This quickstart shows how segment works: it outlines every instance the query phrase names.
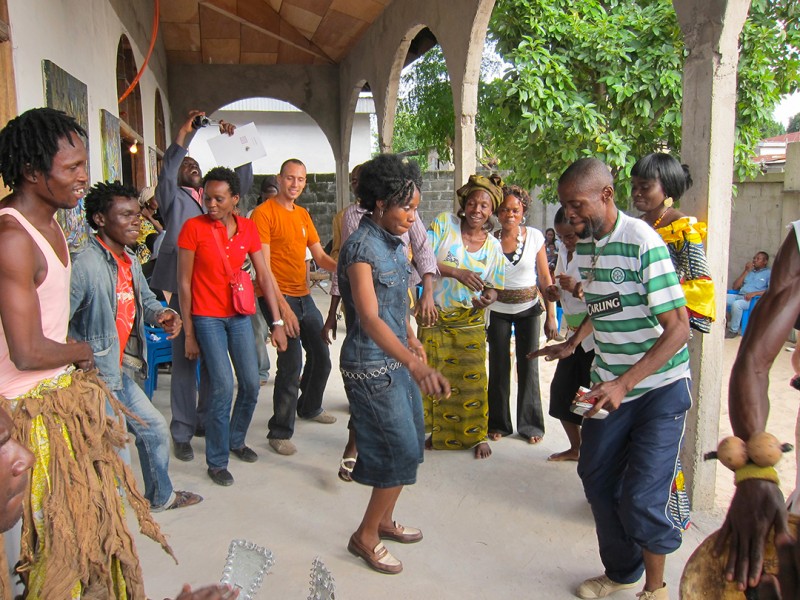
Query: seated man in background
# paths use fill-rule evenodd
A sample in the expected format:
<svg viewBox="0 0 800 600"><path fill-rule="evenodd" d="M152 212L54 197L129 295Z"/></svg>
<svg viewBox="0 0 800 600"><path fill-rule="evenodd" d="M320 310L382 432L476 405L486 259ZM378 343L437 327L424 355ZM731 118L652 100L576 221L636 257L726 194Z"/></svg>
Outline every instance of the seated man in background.
<svg viewBox="0 0 800 600"><path fill-rule="evenodd" d="M734 294L728 293L726 299L727 309L731 314L725 334L726 339L734 338L739 334L743 311L749 307L752 298L762 295L768 289L771 271L768 267L769 256L765 251L760 251L753 257L752 261L747 262L743 271L732 285L732 289L738 292Z"/></svg>
<svg viewBox="0 0 800 600"><path fill-rule="evenodd" d="M135 189L115 183L96 183L85 197L86 219L97 235L90 237L85 247L73 255L69 338L88 342L91 346L100 376L134 417L126 419L128 429L134 436L141 466L146 498L153 512L189 506L199 503L203 498L190 492L174 490L168 473L169 457L169 430L165 419L132 377L146 373L147 349L144 321L162 326L172 339L181 329L181 318L174 310L163 307L148 286L135 255L128 248L135 245L142 219L141 210Z"/></svg>

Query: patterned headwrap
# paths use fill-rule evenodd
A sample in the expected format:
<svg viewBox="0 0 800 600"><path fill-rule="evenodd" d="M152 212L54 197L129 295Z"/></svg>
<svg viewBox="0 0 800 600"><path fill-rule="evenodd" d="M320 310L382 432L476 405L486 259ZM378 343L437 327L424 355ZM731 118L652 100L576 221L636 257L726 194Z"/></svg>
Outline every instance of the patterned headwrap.
<svg viewBox="0 0 800 600"><path fill-rule="evenodd" d="M492 174L489 178L475 174L470 176L468 182L456 191L459 201L459 207L463 210L465 206L466 200L471 193L476 190L483 190L487 192L492 200L494 211L503 202L503 194L502 190L503 184L502 180L498 174Z"/></svg>

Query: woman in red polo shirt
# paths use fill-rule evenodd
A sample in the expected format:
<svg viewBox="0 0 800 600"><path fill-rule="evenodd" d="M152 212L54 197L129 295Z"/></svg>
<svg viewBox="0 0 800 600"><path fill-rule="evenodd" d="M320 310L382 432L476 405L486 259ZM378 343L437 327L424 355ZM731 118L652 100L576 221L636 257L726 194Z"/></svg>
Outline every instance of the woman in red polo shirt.
<svg viewBox="0 0 800 600"><path fill-rule="evenodd" d="M249 316L238 313L234 307L231 282L222 252L226 254L230 270L235 273L242 268L245 257L249 255L256 272L257 280L272 314L279 315L275 290L261 251L261 244L255 225L249 220L233 213L239 201L239 178L229 169L219 167L209 170L203 181L206 214L187 220L179 235L178 281L181 311L184 316L185 348L187 358L193 359L202 354L204 367L203 375L209 378L209 396L206 420L206 461L210 478L217 484L227 486L234 482L228 468L229 452L246 462L256 462L257 454L245 444L245 437L251 421L260 388L254 338ZM279 352L286 349L286 339L282 321L274 321L272 339ZM232 414L233 379L231 361L236 372L238 391Z"/></svg>

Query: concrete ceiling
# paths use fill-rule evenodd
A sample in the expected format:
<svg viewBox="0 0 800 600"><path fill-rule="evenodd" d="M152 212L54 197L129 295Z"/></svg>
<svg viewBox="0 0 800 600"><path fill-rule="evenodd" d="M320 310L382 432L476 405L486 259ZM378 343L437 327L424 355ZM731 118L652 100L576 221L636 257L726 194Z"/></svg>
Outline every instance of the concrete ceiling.
<svg viewBox="0 0 800 600"><path fill-rule="evenodd" d="M170 64L334 64L340 61L393 0L167 0L160 3L160 29Z"/></svg>

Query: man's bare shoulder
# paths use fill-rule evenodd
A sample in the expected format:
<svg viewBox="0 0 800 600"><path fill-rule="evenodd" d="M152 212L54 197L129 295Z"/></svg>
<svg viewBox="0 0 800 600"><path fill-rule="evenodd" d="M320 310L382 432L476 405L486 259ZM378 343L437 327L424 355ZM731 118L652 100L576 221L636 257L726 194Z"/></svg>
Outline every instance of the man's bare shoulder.
<svg viewBox="0 0 800 600"><path fill-rule="evenodd" d="M31 236L18 219L11 215L3 213L0 217L0 248L10 248L15 249L13 254L19 255L21 249L18 244L24 243L29 245L33 243ZM7 256L7 251L2 253Z"/></svg>
<svg viewBox="0 0 800 600"><path fill-rule="evenodd" d="M42 254L29 233L17 219L12 216L6 214L0 216L0 269L8 275L10 271L28 270L36 265L36 259Z"/></svg>

